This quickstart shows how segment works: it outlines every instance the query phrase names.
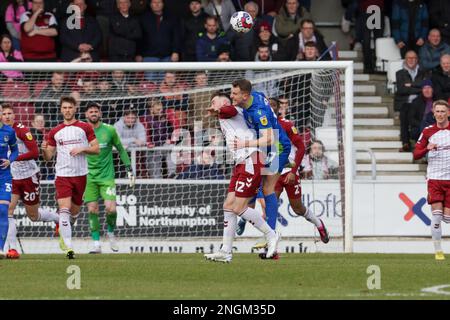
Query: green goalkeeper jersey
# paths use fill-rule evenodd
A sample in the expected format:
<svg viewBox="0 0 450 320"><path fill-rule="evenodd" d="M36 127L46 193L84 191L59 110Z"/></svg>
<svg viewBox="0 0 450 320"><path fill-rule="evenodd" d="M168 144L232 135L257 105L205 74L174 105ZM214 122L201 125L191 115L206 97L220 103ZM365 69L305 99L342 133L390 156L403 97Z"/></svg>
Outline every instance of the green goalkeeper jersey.
<svg viewBox="0 0 450 320"><path fill-rule="evenodd" d="M127 168L130 167L130 159L127 152L124 148L122 144L115 128L109 124L100 123L99 127L94 129L95 135L100 147L100 153L97 155L87 155L89 173L88 174L89 178L102 181L115 179L115 171L114 169L112 149L114 146L119 153L121 160Z"/></svg>

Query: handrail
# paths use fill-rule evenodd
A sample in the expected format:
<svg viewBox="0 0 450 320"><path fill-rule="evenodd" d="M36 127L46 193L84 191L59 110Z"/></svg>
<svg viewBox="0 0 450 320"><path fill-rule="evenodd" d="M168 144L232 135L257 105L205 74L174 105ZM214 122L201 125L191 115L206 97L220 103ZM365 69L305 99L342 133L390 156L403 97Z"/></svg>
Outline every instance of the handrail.
<svg viewBox="0 0 450 320"><path fill-rule="evenodd" d="M371 158L371 166L372 180L376 180L376 159L375 154L371 148L357 148L356 152L357 151L364 151L368 152Z"/></svg>

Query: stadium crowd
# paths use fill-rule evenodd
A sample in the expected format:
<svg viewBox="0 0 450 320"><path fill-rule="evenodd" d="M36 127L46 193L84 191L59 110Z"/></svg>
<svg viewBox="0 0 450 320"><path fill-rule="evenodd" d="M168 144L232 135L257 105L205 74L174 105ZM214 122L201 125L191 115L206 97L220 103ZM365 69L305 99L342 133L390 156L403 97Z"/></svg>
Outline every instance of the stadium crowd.
<svg viewBox="0 0 450 320"><path fill-rule="evenodd" d="M0 62L114 62L247 61L301 61L330 60L336 57L317 28L311 14L311 1L299 0L264 1L222 0L11 0L2 2L0 14L4 23L0 25ZM217 127L217 123L205 116L213 73L200 72L189 75L171 72L151 72L131 74L120 71L106 73L94 72L29 74L17 71L3 71L0 75L1 80L0 93L2 101L12 102L19 120L32 127L42 135L58 122L57 102L60 96L69 95L75 98L82 110L85 102L94 99L101 99L102 114L106 122L116 127L127 148L138 147L143 148L166 147L185 141L179 129L184 129L193 137L201 137L200 145L222 144L218 136L207 131ZM365 72L374 72L375 65L374 50L370 46L370 32L366 27L367 7L374 4L381 7L383 15L390 19L392 35L406 59L404 68L397 83L396 108L403 110L417 98L426 99L427 90L422 81L430 78L435 97L448 99L450 61L443 53L450 53L450 8L445 1L395 0L341 0L346 12L343 22L355 21L355 43L362 43ZM138 176L145 178L175 177L186 178L222 177L226 174L221 167L216 168L213 154L190 157L180 152L179 157L194 158L181 165L174 163L170 152L160 148L152 152L138 151ZM307 124L299 121L310 116L310 103L286 94L292 91L308 97L308 74L295 79L304 88L295 88L293 83L281 85L268 82L258 89L270 96L288 100L291 117L305 133ZM254 20L253 29L247 33L238 33L231 28L229 22L231 15L238 10L246 10ZM401 112L403 149L408 150L410 124L420 128L414 120L420 118L421 112ZM69 5L78 7L81 15L78 19L66 12ZM408 58L412 49L417 52L415 62ZM383 32L374 32L374 38L383 36ZM255 73L241 76L256 77ZM202 128L197 130L198 123L202 122ZM191 88L192 93L183 93Z"/></svg>

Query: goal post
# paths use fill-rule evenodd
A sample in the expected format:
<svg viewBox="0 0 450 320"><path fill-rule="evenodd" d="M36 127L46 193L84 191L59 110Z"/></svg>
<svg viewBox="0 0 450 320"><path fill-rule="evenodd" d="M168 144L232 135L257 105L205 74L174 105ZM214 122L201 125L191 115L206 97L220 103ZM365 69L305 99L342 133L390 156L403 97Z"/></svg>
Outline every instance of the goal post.
<svg viewBox="0 0 450 320"><path fill-rule="evenodd" d="M207 201L203 210L215 210L216 221L213 227L194 220L192 226L173 225L156 228L138 226L135 233L127 229L127 212L122 216L118 227L119 237L131 247L135 242L129 240L138 237L156 239L158 244L167 239L184 241L189 233L200 242L202 237L219 239L221 235L221 207L232 166L227 157L226 147L223 141L213 146L196 142L197 136L183 126L197 117L198 110L184 110L184 103L190 107L194 98L203 106L209 101L210 94L217 90L230 90L232 80L248 77L256 89L265 90L268 97L281 96L288 99L291 112L288 118L302 127L301 132L306 144L315 139L324 139L329 143L327 134L331 132L337 144L336 150L331 150L337 163L336 174L340 189L342 229L342 252L353 252L353 181L356 159L353 143L353 61L319 61L314 62L294 62L156 63L0 63L0 72L14 71L22 75L0 83L0 102L13 104L17 120L32 126L33 116L42 112L46 121L56 121L58 110L47 107L58 102L60 95L76 94L81 107L90 101L109 106L105 114L111 125L117 123L128 108L135 110L138 121L144 119L149 112L149 103L155 100L164 101L163 111L170 110L171 144L155 145L150 141L138 146L130 146L128 150L135 170L146 170L145 174L139 175L134 189L141 197L135 201L148 201L146 210L151 210L152 201L161 203L162 210L169 210L169 200L177 203L177 210L187 210L201 202L194 198L211 196L215 202L207 209ZM214 148L214 160L224 157L219 164L223 176L212 178L198 177L197 172L190 176L184 170L191 169L193 163L203 156L202 150ZM50 224L40 224L36 227L28 221L25 227L18 226L19 235L32 247L34 241L41 242L52 236ZM163 177L153 177L149 172L149 155L159 153L164 157ZM56 208L53 192L52 174L47 174L50 180L42 181L42 194L46 207ZM129 192L123 169L116 158L115 163L117 170L116 183L123 202ZM311 190L312 198L310 202L315 206L314 196L320 194L320 188L327 188L331 181L304 181L307 190ZM64 91L45 95L46 90L51 86L53 73L63 73ZM86 219L80 219L75 229L75 238L89 239L89 227ZM177 83L184 84L167 90L162 84L165 75L170 72L176 73ZM116 84L111 78L112 73L119 70L125 74L127 84ZM196 74L206 72L208 80L204 86L196 86ZM204 135L216 137L219 127L207 125ZM169 160L175 153L177 157L187 157L186 163L171 165ZM109 87L102 91L101 81L110 82ZM175 170L175 176L170 175L171 170ZM24 208L19 208L24 218ZM148 137L149 128L144 126ZM184 199L187 194L193 199ZM168 219L157 223L167 223ZM181 109L185 114L178 114ZM334 203L335 209L340 204ZM42 252L49 252L46 247Z"/></svg>

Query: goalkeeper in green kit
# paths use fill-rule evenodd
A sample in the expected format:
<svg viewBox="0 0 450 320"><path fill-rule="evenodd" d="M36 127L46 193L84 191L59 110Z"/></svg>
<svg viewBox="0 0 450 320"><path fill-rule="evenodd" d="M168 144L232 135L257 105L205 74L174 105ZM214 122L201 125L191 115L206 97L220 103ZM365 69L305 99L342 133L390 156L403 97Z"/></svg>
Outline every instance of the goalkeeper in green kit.
<svg viewBox="0 0 450 320"><path fill-rule="evenodd" d="M107 235L112 252L116 252L119 250L114 233L117 215L116 210L116 197L115 174L112 149L114 146L119 153L121 160L127 168L127 174L130 181L130 187L134 187L135 177L130 166L130 159L120 140L115 128L112 126L101 122L101 113L99 104L91 103L87 105L85 114L87 121L93 128L100 146L100 154L88 156L88 172L86 189L84 195L84 200L87 204L89 215L89 224L94 244L93 248L89 253L101 253L100 236L99 211L99 199L103 198L106 212L107 230Z"/></svg>

